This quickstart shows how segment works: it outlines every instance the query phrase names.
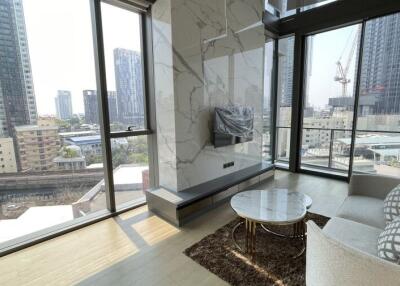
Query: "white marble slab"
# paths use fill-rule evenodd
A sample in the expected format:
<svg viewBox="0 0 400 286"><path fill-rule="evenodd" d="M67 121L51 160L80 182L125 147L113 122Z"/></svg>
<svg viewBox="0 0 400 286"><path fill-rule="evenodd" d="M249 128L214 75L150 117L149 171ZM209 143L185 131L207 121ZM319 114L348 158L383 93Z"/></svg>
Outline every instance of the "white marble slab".
<svg viewBox="0 0 400 286"><path fill-rule="evenodd" d="M152 6L154 65L157 123L159 179L161 186L174 191L180 191L237 171L262 163L262 111L264 91L263 79L265 38L262 17L264 6L263 0L159 0ZM254 141L215 149L211 144L212 126L212 118L215 106L223 107L232 104L254 108ZM235 163L233 168L224 169L223 164L231 161Z"/></svg>
<svg viewBox="0 0 400 286"><path fill-rule="evenodd" d="M241 217L253 220L261 223L272 224L290 224L299 221L305 217L307 206L310 206L312 201L308 196L298 192L290 192L285 189L276 189L272 190L250 190L236 194L231 200L231 206L236 213Z"/></svg>

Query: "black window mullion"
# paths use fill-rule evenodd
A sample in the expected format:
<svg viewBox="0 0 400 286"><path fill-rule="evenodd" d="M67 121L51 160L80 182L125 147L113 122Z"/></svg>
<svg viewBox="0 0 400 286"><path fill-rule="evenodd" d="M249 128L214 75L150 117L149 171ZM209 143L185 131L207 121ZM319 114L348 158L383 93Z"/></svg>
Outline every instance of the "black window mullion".
<svg viewBox="0 0 400 286"><path fill-rule="evenodd" d="M271 119L271 126L270 130L271 134L271 162L274 164L276 160L277 136L277 128L278 117L277 119L278 114L277 109L278 111L278 84L279 54L278 56L279 50L279 40L274 38L274 42L273 61L274 61L273 66L272 88L271 95L271 112L272 110Z"/></svg>
<svg viewBox="0 0 400 286"><path fill-rule="evenodd" d="M350 158L349 162L348 179L350 180L353 170L354 157L355 145L357 126L359 101L360 91L360 87L361 75L363 55L363 51L365 32L366 21L363 21L362 24L361 35L360 39L358 52L357 73L355 93L355 96L353 112L353 125L352 129L351 142L349 158Z"/></svg>
<svg viewBox="0 0 400 286"><path fill-rule="evenodd" d="M116 138L131 137L136 136L149 135L153 133L151 130L145 129L143 130L126 131L112 132L110 134L110 138Z"/></svg>
<svg viewBox="0 0 400 286"><path fill-rule="evenodd" d="M96 79L98 100L99 116L102 146L104 178L106 199L107 207L110 212L116 212L115 194L113 174L112 155L110 135L109 109L108 104L108 96L106 76L105 56L104 49L104 44L102 24L101 5L101 0L91 0L90 4L91 6L91 12L93 36L93 40L95 60Z"/></svg>
<svg viewBox="0 0 400 286"><path fill-rule="evenodd" d="M290 148L289 165L289 170L292 172L299 172L299 167L301 152L300 153L301 145L301 137L302 117L304 94L303 86L305 61L305 38L304 34L300 33L296 33L295 36L294 53L293 76L293 90L292 105L291 128Z"/></svg>
<svg viewBox="0 0 400 286"><path fill-rule="evenodd" d="M149 171L150 187L153 188L158 187L159 180L158 171L158 157L156 125L155 98L153 59L152 29L151 10L149 10L145 13L142 13L141 19L142 53L142 61L144 86L145 100L145 121L149 134L147 142L148 146Z"/></svg>

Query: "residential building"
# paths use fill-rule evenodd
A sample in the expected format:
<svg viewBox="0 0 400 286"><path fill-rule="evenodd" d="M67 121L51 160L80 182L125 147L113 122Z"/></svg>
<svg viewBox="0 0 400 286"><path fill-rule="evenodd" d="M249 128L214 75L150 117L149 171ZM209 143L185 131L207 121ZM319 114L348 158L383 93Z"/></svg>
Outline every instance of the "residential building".
<svg viewBox="0 0 400 286"><path fill-rule="evenodd" d="M98 109L97 92L94 90L84 90L83 93L84 106L85 116L85 123L90 124L98 124L99 122Z"/></svg>
<svg viewBox="0 0 400 286"><path fill-rule="evenodd" d="M64 140L65 144L78 146L81 150L82 154L86 157L93 156L101 156L102 152L101 142L101 138L100 135L91 135L89 136L84 136L65 138Z"/></svg>
<svg viewBox="0 0 400 286"><path fill-rule="evenodd" d="M280 103L281 107L290 107L292 104L293 75L292 71L294 62L294 38L289 36L285 41L281 41L279 47L279 55L278 53L279 65L282 70L278 77L278 85L279 89L278 91Z"/></svg>
<svg viewBox="0 0 400 286"><path fill-rule="evenodd" d="M65 146L60 150L59 154L60 155L53 159L53 161L56 166L58 170L73 170L73 171L85 169L86 167L86 163L85 158L82 154L80 147L72 145L70 146Z"/></svg>
<svg viewBox="0 0 400 286"><path fill-rule="evenodd" d="M0 173L13 173L17 172L17 163L15 155L15 150L13 140L12 138L0 138Z"/></svg>
<svg viewBox="0 0 400 286"><path fill-rule="evenodd" d="M37 125L42 126L58 126L58 124L57 124L59 120L56 117L52 116L39 116L37 120Z"/></svg>
<svg viewBox="0 0 400 286"><path fill-rule="evenodd" d="M108 99L109 117L110 123L114 123L118 122L118 108L117 97L117 93L114 91L108 91Z"/></svg>
<svg viewBox="0 0 400 286"><path fill-rule="evenodd" d="M400 14L393 14L386 17L381 17L369 22L365 29L365 33L363 51L363 60L360 81L360 88L361 98L366 97L370 97L375 101L373 106L368 109L364 108L360 111L362 115L377 114L375 115L386 114L396 114L400 112L400 87L398 84L398 79L400 75L400 65L396 64L400 61L400 51L399 47L400 37Z"/></svg>
<svg viewBox="0 0 400 286"><path fill-rule="evenodd" d="M64 120L71 119L73 114L72 109L72 102L71 93L70 91L62 90L58 90L57 95L55 99L55 103L56 109L57 118Z"/></svg>
<svg viewBox="0 0 400 286"><path fill-rule="evenodd" d="M0 0L0 24L1 28L0 47L0 136L13 136L15 126L31 124L36 124L37 113L29 51L24 17L23 0Z"/></svg>
<svg viewBox="0 0 400 286"><path fill-rule="evenodd" d="M114 50L114 64L117 98L117 104L119 121L122 123L138 127L144 127L144 90L141 57L141 53L131 50L118 48Z"/></svg>
<svg viewBox="0 0 400 286"><path fill-rule="evenodd" d="M97 90L84 90L83 93L84 102L85 118L85 122L88 124L99 124L98 104L97 95ZM118 120L117 100L117 96L115 91L108 91L108 102L109 114L110 122L117 122Z"/></svg>
<svg viewBox="0 0 400 286"><path fill-rule="evenodd" d="M24 126L19 126L15 128L16 132L17 150L21 172L29 172L50 171L56 169L53 160L57 155L60 148L60 139L58 133L58 127L54 126L47 126L28 125Z"/></svg>

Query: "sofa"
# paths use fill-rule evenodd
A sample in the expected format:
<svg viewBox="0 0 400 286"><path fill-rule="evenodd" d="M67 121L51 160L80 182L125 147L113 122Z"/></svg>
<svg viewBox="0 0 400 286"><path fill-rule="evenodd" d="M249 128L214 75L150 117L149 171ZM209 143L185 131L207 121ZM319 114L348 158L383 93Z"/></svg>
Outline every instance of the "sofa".
<svg viewBox="0 0 400 286"><path fill-rule="evenodd" d="M400 265L385 260L378 257L377 243L379 234L384 230L386 224L383 211L384 200L387 194L396 186L400 184L400 178L374 175L353 175L350 180L348 196L339 209L335 217L331 218L322 230L312 221L307 222L306 280L308 286L348 286L361 285L365 286L390 285L400 285Z"/></svg>

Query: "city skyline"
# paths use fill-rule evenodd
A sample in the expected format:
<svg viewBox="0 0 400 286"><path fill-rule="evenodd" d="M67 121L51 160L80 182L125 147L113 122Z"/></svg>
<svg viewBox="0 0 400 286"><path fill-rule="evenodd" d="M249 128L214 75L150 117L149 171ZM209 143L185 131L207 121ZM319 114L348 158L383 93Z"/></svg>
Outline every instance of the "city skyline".
<svg viewBox="0 0 400 286"><path fill-rule="evenodd" d="M84 114L84 104L82 94L83 90L96 90L90 10L89 1L73 0L68 1L54 0L45 0L39 1L23 0L28 42L31 56L32 70L37 104L38 114L43 116L48 115L56 115L55 104L49 105L48 101L53 101L57 94L57 90L69 90L71 94L74 113L79 114ZM125 48L140 52L140 37L139 18L137 14L113 6L108 4L102 3L104 39L108 89L116 91L113 58L113 49L118 48ZM129 38L124 31L116 32L121 30L120 27L129 27Z"/></svg>

